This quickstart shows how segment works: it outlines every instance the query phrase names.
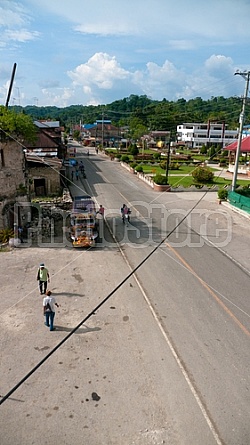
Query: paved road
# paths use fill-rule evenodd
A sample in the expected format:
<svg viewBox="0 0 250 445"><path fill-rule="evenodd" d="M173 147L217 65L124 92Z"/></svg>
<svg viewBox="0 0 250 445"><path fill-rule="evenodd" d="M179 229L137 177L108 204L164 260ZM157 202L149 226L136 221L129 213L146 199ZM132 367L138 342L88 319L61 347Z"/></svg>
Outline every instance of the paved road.
<svg viewBox="0 0 250 445"><path fill-rule="evenodd" d="M106 209L107 223L119 242L119 247L106 228L104 235L103 244L91 251L76 251L69 247L37 247L17 249L9 253L1 253L2 310L1 317L1 392L2 397L82 320L117 287L117 291L22 385L0 407L1 444L104 444L208 444L247 445L249 441L249 317L249 220L225 207L218 205L214 193L207 194L188 218L170 235L176 225L201 197L201 193L165 194L156 193L106 157L91 152L89 158L83 154L87 177L83 185ZM60 307L56 316L56 332L50 333L43 324L41 298L38 294L35 279L36 269L41 260L48 264L52 277L51 288L59 301ZM120 222L119 209L123 202L128 202L132 209L131 225L127 228ZM146 258L167 234L167 239L123 285L119 286L126 276ZM80 181L71 188L73 194L82 187Z"/></svg>

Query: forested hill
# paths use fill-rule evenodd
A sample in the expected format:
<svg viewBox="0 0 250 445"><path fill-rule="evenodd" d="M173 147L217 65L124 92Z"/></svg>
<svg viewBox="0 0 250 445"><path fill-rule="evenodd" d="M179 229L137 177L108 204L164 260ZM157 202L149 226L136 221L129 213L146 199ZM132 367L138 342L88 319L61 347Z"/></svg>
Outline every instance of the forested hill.
<svg viewBox="0 0 250 445"><path fill-rule="evenodd" d="M208 120L220 122L224 122L228 125L228 129L236 129L239 125L239 117L242 106L242 99L235 97L228 98L220 97L213 97L208 100L204 100L199 97L190 100L180 99L176 101L169 101L165 99L158 101L152 100L146 96L129 95L129 97L115 101L109 104L95 106L73 105L64 108L60 108L53 106L40 107L36 106L27 106L23 108L19 106L9 107L18 111L22 111L26 114L31 115L33 119L44 119L59 120L61 124L68 128L77 123L93 123L97 120L107 119L111 120L114 125L125 126L138 126L145 127L145 130L170 130L172 134L176 133L176 126L185 122L207 122ZM247 104L246 108L245 119L246 124L250 123L250 108Z"/></svg>

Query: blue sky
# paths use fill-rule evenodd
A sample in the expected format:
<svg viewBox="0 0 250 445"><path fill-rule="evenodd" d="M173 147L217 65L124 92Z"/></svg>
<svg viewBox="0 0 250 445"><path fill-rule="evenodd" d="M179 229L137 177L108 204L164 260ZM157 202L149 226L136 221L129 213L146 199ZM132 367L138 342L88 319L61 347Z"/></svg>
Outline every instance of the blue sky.
<svg viewBox="0 0 250 445"><path fill-rule="evenodd" d="M17 62L16 76L9 105L32 105L45 106L52 105L63 107L75 104L92 105L107 104L131 95L146 95L153 99L160 100L164 98L175 101L181 98L189 99L197 97L208 99L214 96L243 96L245 83L241 76L234 76L235 70L250 71L250 0L136 0L0 0L0 104L5 104L13 66Z"/></svg>

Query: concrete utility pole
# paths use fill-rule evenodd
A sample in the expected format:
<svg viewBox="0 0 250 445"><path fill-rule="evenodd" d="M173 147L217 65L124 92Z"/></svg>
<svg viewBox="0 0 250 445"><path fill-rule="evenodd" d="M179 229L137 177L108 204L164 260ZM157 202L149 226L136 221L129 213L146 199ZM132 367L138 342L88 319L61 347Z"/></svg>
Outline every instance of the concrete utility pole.
<svg viewBox="0 0 250 445"><path fill-rule="evenodd" d="M246 72L236 72L235 75L241 75L246 80L245 89L243 100L242 110L240 116L239 120L240 124L238 140L236 153L235 158L235 164L233 177L232 184L232 191L235 191L237 179L238 167L240 153L241 149L241 145L243 129L245 112L245 108L248 94L249 84L250 75L250 71Z"/></svg>
<svg viewBox="0 0 250 445"><path fill-rule="evenodd" d="M10 98L12 90L14 80L15 76L16 69L17 65L18 64L14 63L12 72L10 84L7 97L5 107L8 108Z"/></svg>

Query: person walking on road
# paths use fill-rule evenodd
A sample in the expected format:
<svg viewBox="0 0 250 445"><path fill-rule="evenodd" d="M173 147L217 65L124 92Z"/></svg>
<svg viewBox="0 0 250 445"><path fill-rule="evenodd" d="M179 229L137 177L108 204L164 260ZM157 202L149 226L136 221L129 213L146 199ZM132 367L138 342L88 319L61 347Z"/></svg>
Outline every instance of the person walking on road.
<svg viewBox="0 0 250 445"><path fill-rule="evenodd" d="M76 179L78 182L79 175L79 171L77 169L75 173L76 173Z"/></svg>
<svg viewBox="0 0 250 445"><path fill-rule="evenodd" d="M71 179L73 182L74 178L74 170L72 170L71 173Z"/></svg>
<svg viewBox="0 0 250 445"><path fill-rule="evenodd" d="M105 210L103 206L101 204L98 211L98 212L102 217L103 218L104 218L104 214Z"/></svg>
<svg viewBox="0 0 250 445"><path fill-rule="evenodd" d="M46 290L46 297L44 297L43 302L43 312L45 316L45 325L50 328L50 332L51 331L55 330L54 326L55 310L55 306L59 307L54 297L50 296L52 295L52 293L49 289L47 292Z"/></svg>
<svg viewBox="0 0 250 445"><path fill-rule="evenodd" d="M50 282L50 277L48 269L45 267L44 263L41 263L38 270L37 275L37 279L39 282L39 286L40 294L45 294L47 289L47 283Z"/></svg>

